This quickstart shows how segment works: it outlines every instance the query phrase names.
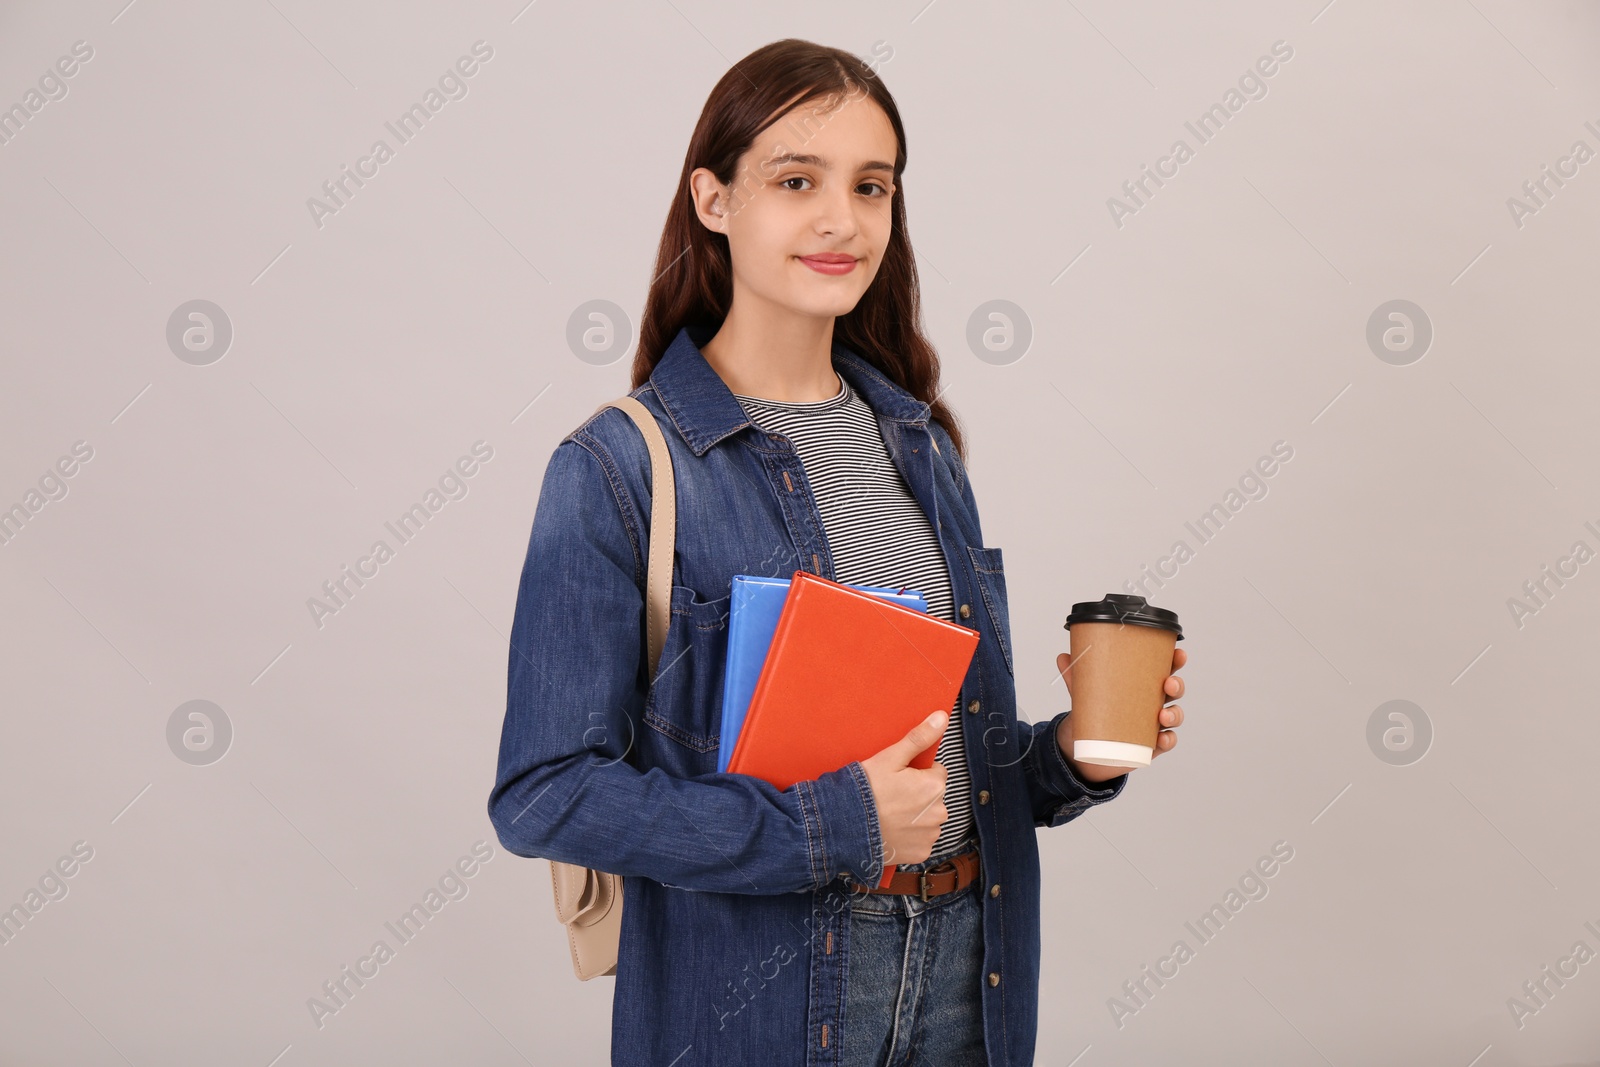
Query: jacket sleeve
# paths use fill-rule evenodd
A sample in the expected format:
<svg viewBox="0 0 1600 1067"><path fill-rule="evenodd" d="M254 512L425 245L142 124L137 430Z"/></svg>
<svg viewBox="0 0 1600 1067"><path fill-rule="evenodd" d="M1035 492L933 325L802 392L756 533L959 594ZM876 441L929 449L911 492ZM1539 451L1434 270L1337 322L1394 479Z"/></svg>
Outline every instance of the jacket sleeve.
<svg viewBox="0 0 1600 1067"><path fill-rule="evenodd" d="M639 518L610 455L595 437L578 431L557 445L545 472L522 572L510 639L507 702L489 814L502 846L514 854L574 863L619 875L640 876L689 890L758 894L810 891L846 871L862 882L875 883L883 868L881 834L870 785L859 762L783 790L755 776L721 773L675 778L658 767L640 771L629 758L645 700L644 572L647 553Z"/></svg>
<svg viewBox="0 0 1600 1067"><path fill-rule="evenodd" d="M1125 788L1129 775L1123 774L1099 785L1086 784L1072 771L1055 739L1058 725L1069 713L1069 709L1042 723L1028 724L1013 719L1020 751L1024 753L1022 763L1034 825L1053 827L1070 821L1094 805L1113 799ZM981 524L975 498L965 466L946 431L935 423L929 424L943 455L947 457L952 475L981 542Z"/></svg>
<svg viewBox="0 0 1600 1067"><path fill-rule="evenodd" d="M1094 805L1114 799L1125 788L1129 775L1125 773L1097 786L1085 783L1074 773L1055 739L1058 725L1070 714L1070 709L1043 723L1019 725L1026 751L1024 768L1035 826L1055 827L1070 821Z"/></svg>

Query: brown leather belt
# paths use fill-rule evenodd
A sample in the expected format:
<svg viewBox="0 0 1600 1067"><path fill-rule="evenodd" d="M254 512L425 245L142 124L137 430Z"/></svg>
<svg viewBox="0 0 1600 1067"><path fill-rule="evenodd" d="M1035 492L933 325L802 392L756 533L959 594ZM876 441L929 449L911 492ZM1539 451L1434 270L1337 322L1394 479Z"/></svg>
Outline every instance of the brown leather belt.
<svg viewBox="0 0 1600 1067"><path fill-rule="evenodd" d="M980 872L980 850L974 849L968 852L956 855L930 869L921 872L897 870L891 877L889 885L883 888L872 888L865 891L876 894L903 894L916 895L924 903L931 897L947 894L966 887L978 877Z"/></svg>

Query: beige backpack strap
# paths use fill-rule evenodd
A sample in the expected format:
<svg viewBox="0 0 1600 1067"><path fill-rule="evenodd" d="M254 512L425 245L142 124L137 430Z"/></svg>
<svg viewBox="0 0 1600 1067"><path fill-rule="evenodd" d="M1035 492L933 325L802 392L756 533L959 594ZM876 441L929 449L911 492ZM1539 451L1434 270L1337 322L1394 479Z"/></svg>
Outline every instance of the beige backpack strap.
<svg viewBox="0 0 1600 1067"><path fill-rule="evenodd" d="M552 881L558 919L566 926L575 975L582 981L616 973L620 950L624 883L622 877L573 863L551 860ZM654 682L670 618L670 590L675 543L676 494L672 463L664 435L650 410L634 397L626 396L601 404L596 413L607 407L619 407L635 421L648 447L652 474L652 497L646 591L647 634L650 684Z"/></svg>
<svg viewBox="0 0 1600 1067"><path fill-rule="evenodd" d="M670 589L675 543L675 484L672 462L665 438L654 416L644 404L632 396L625 396L607 402L600 407L617 407L629 414L637 425L649 449L652 474L652 499L647 577L647 631L649 662L649 680L653 683L663 647L670 618Z"/></svg>

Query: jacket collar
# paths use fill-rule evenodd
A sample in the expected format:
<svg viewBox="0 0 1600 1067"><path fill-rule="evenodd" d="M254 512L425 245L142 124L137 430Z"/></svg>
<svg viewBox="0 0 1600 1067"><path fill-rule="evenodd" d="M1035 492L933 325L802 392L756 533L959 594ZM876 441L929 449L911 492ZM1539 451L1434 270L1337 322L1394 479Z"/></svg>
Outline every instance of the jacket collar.
<svg viewBox="0 0 1600 1067"><path fill-rule="evenodd" d="M719 325L690 325L682 327L648 378L679 434L698 457L714 444L751 423L737 399L700 350L715 334ZM925 428L931 408L888 378L884 373L835 338L831 348L833 368L857 391L877 414Z"/></svg>

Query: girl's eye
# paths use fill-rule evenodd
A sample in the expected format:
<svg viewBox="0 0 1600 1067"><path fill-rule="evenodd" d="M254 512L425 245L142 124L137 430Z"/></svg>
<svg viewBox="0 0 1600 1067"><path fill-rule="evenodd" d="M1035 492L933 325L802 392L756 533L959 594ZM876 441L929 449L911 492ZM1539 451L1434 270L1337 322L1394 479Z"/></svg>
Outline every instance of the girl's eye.
<svg viewBox="0 0 1600 1067"><path fill-rule="evenodd" d="M860 189L865 188L875 190L875 192L868 195L872 198L879 198L889 195L888 188L876 182L866 182L856 188ZM791 191L804 191L789 184L797 182L810 184L810 179L802 176L792 176L779 182L780 186L787 188Z"/></svg>

